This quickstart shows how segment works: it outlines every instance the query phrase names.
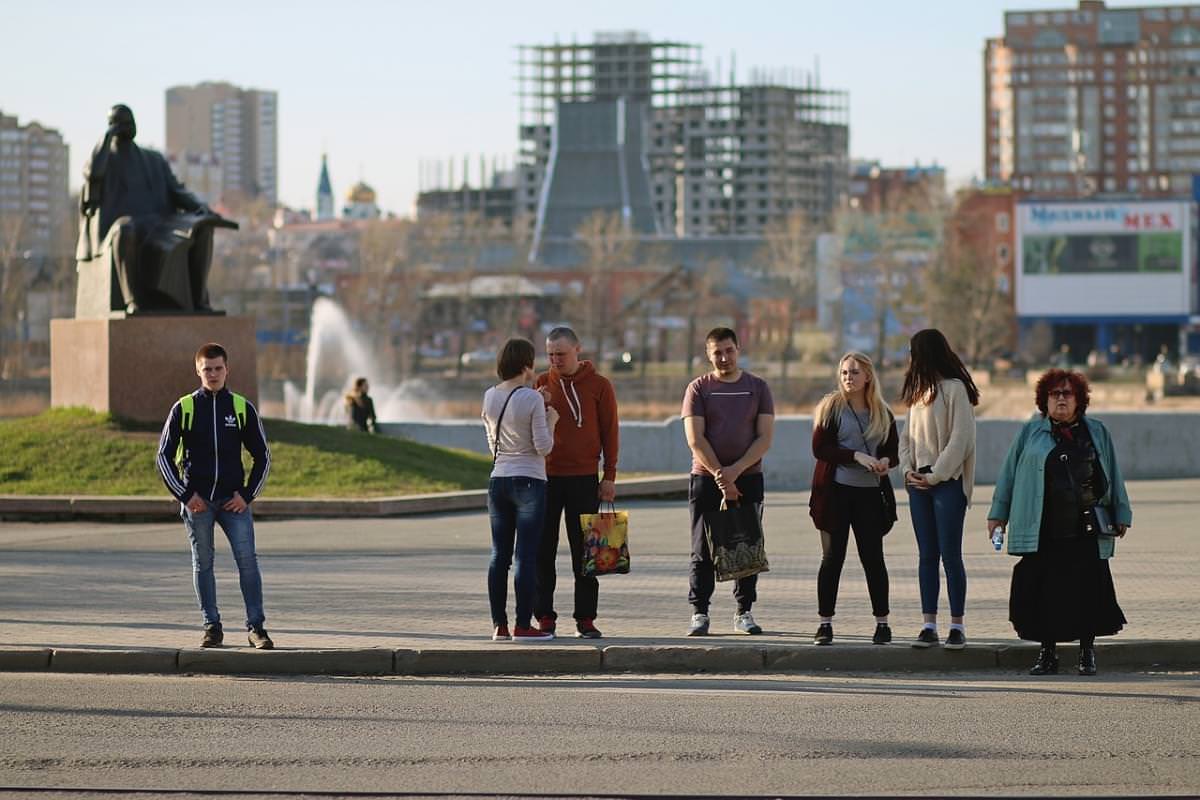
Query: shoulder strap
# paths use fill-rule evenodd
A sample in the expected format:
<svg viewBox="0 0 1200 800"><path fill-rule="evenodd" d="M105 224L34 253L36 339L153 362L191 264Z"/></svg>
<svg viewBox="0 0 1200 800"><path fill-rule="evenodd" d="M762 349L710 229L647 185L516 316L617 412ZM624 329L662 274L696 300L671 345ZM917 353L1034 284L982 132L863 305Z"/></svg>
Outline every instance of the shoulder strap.
<svg viewBox="0 0 1200 800"><path fill-rule="evenodd" d="M180 398L179 401L181 408L181 430L191 430L194 418L194 398L191 393Z"/></svg>
<svg viewBox="0 0 1200 800"><path fill-rule="evenodd" d="M506 409L514 394L523 387L518 386L512 390L506 398L499 414L494 433L493 460L493 466L497 462L499 453L501 425Z"/></svg>
<svg viewBox="0 0 1200 800"><path fill-rule="evenodd" d="M183 432L191 430L194 419L194 398L192 394L188 394L179 399L179 403L181 411L181 434L177 446L174 461L177 467L182 465L185 453Z"/></svg>
<svg viewBox="0 0 1200 800"><path fill-rule="evenodd" d="M237 421L238 429L245 429L247 415L246 411L247 405L247 399L240 394L231 392L235 414Z"/></svg>

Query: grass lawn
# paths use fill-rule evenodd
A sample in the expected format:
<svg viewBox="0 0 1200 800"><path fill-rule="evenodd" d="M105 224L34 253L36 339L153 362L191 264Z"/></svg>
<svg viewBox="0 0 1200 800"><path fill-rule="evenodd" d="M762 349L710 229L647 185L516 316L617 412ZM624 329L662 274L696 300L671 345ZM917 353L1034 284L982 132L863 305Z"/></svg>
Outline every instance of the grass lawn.
<svg viewBox="0 0 1200 800"><path fill-rule="evenodd" d="M488 457L339 428L268 419L264 421L272 453L272 468L263 497L373 497L485 488L492 465ZM168 496L155 465L159 432L143 425L127 424L89 410L56 408L32 417L0 421L0 494Z"/></svg>

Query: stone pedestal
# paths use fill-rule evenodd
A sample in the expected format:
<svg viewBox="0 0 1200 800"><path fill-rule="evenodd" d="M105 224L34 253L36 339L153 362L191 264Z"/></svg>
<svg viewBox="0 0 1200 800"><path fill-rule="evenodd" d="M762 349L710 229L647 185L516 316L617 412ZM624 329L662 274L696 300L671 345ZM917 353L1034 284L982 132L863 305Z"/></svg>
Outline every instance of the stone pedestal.
<svg viewBox="0 0 1200 800"><path fill-rule="evenodd" d="M149 315L109 319L55 319L51 321L51 406L81 406L133 420L162 423L176 399L200 386L193 362L195 351L206 342L218 342L229 352L229 388L257 403L256 342L253 317Z"/></svg>

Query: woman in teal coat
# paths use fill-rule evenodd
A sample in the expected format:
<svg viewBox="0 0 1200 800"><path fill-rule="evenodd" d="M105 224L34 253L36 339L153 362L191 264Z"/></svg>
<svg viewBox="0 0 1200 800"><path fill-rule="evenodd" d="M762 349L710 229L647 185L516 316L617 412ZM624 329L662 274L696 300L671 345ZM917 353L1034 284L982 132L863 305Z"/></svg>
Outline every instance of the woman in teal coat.
<svg viewBox="0 0 1200 800"><path fill-rule="evenodd" d="M1082 675L1096 675L1094 637L1118 633L1126 621L1115 595L1108 559L1113 555L1115 538L1124 536L1132 521L1132 512L1109 432L1101 422L1085 416L1091 390L1084 375L1054 368L1042 375L1036 386L1036 402L1041 415L1030 419L1013 442L998 478L987 523L989 538L998 527L1008 526L1008 553L1022 557L1014 569L1010 597L1010 620L1020 638L1040 642L1041 649L1030 675L1054 674L1058 672L1057 641L1080 641L1078 672Z"/></svg>

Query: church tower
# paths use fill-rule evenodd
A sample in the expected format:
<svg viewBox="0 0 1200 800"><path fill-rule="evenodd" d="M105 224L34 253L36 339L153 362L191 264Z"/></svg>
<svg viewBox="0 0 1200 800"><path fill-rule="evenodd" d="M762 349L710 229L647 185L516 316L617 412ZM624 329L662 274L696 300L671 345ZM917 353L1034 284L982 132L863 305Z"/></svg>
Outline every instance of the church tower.
<svg viewBox="0 0 1200 800"><path fill-rule="evenodd" d="M327 164L327 156L323 153L319 181L316 198L316 221L334 220L334 199Z"/></svg>

